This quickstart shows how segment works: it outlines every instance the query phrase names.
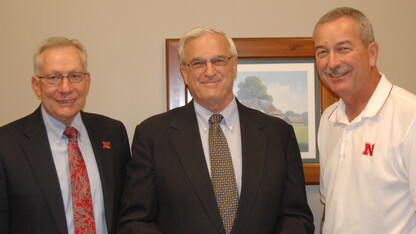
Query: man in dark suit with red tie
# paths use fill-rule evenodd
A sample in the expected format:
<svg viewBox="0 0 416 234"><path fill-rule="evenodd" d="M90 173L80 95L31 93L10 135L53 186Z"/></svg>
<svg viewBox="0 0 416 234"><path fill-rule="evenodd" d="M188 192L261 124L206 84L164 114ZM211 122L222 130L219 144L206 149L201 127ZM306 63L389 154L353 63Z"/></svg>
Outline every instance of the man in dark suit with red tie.
<svg viewBox="0 0 416 234"><path fill-rule="evenodd" d="M36 51L34 57L35 74L31 80L33 91L43 101L34 113L0 128L0 233L116 233L120 200L126 165L130 157L129 143L124 125L120 122L101 115L86 113L82 111L90 85L90 74L87 70L87 55L84 46L76 39L71 40L61 37L53 37L42 42Z"/></svg>
<svg viewBox="0 0 416 234"><path fill-rule="evenodd" d="M269 116L241 105L233 94L233 83L237 73L237 51L231 38L220 30L202 27L189 30L180 41L179 51L181 63L180 68L183 78L193 97L193 101L183 107L149 118L137 126L132 146L132 159L128 164L125 189L122 199L119 229L120 233L295 233L313 233L314 228L312 215L307 203L301 157L293 128L281 119Z"/></svg>

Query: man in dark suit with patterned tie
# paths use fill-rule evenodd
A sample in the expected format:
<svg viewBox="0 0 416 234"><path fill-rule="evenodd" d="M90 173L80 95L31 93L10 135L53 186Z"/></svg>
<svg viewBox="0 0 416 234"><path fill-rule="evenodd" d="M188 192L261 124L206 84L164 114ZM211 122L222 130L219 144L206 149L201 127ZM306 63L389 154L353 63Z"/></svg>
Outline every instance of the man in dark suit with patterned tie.
<svg viewBox="0 0 416 234"><path fill-rule="evenodd" d="M31 80L33 91L43 101L34 113L0 128L0 233L116 233L120 200L126 165L130 157L129 143L125 128L121 122L99 115L82 112L90 85L90 74L87 70L87 55L84 46L76 39L71 40L61 37L53 37L42 42L36 51L34 57L35 74Z"/></svg>
<svg viewBox="0 0 416 234"><path fill-rule="evenodd" d="M180 40L179 52L181 63L180 68L183 78L193 97L193 101L183 107L149 118L136 127L132 148L133 159L128 164L125 188L122 199L119 229L119 233L313 233L314 228L312 215L307 203L302 163L293 128L281 119L263 114L240 104L233 94L233 83L237 73L237 52L232 39L221 31L213 28L200 27L190 30Z"/></svg>

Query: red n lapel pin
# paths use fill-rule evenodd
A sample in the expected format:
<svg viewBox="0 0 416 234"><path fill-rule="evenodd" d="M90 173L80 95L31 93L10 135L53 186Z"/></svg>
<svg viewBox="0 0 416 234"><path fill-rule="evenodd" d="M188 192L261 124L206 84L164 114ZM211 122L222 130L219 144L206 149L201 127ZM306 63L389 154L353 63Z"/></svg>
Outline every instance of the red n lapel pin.
<svg viewBox="0 0 416 234"><path fill-rule="evenodd" d="M103 148L106 149L111 149L110 142L104 141L103 142Z"/></svg>

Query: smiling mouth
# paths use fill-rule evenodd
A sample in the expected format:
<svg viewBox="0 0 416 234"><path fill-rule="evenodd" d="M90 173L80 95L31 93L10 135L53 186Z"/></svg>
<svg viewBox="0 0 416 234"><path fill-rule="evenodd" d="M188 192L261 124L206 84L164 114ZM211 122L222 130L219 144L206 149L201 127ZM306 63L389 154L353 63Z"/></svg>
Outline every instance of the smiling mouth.
<svg viewBox="0 0 416 234"><path fill-rule="evenodd" d="M349 72L345 72L341 73L337 73L329 74L331 76L337 78L342 76L348 73Z"/></svg>
<svg viewBox="0 0 416 234"><path fill-rule="evenodd" d="M75 101L76 100L73 99L69 100L58 100L58 102L63 104L67 103L71 103Z"/></svg>
<svg viewBox="0 0 416 234"><path fill-rule="evenodd" d="M210 80L202 82L203 84L208 85L212 84L216 84L220 82L220 80Z"/></svg>

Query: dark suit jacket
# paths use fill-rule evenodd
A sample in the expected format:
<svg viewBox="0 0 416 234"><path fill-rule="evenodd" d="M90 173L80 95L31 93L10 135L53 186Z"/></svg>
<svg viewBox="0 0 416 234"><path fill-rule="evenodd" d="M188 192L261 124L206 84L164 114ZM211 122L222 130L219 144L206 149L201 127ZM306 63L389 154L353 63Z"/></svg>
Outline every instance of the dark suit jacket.
<svg viewBox="0 0 416 234"><path fill-rule="evenodd" d="M224 230L215 197L205 159L193 103L150 118L137 126L132 147L133 159L128 163L125 189L122 199L119 229L119 233L224 233ZM313 233L314 228L312 214L307 204L303 171L299 150L292 127L283 121L248 108L238 103L242 145L242 187L237 214L232 233Z"/></svg>
<svg viewBox="0 0 416 234"><path fill-rule="evenodd" d="M67 227L62 197L58 179L40 107L35 112L28 116L0 128L0 233L55 233L67 233ZM128 139L124 125L120 122L103 116L81 112L81 116L88 133L96 159L102 185L107 227L110 233L115 233L116 229L119 210L119 203L122 191L126 165L130 157L130 152ZM110 142L111 149L103 149L103 141Z"/></svg>

